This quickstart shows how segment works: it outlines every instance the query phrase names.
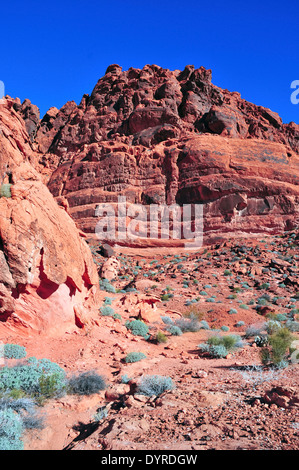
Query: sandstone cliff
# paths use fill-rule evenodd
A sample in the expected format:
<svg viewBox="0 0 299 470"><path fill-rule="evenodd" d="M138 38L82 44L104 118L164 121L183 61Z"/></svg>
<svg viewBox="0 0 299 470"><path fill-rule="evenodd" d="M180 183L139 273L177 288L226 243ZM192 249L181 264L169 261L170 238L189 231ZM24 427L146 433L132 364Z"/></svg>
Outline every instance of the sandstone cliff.
<svg viewBox="0 0 299 470"><path fill-rule="evenodd" d="M0 218L0 328L9 328L13 330L17 327L19 332L28 333L37 332L58 333L69 328L82 327L92 319L97 305L98 277L88 246L79 234L74 222L63 208L58 206L55 200L30 162L36 158L32 148L32 142L23 118L15 107L15 101L7 99L5 103L0 105L0 173L1 177Z"/></svg>

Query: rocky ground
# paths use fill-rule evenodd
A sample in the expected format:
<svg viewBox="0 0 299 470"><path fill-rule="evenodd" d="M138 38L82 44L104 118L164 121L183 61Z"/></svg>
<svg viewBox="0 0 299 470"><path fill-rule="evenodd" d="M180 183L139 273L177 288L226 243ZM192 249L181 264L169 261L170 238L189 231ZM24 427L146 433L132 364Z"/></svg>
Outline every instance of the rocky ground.
<svg viewBox="0 0 299 470"><path fill-rule="evenodd" d="M288 367L276 369L270 366L262 366L260 355L261 348L255 343L255 336L248 336L249 328L261 328L271 318L277 318L283 324L288 318L298 322L298 233L290 232L284 235L226 242L220 245L204 248L195 253L163 251L132 253L123 249L108 258L104 256L96 243L89 239L89 244L101 275L112 279L102 286L98 317L91 326L68 331L64 336L47 338L42 335L33 338L18 335L15 331L2 340L17 343L26 347L28 357L47 358L65 368L68 375L93 369L104 376L108 385L107 389L96 394L80 397L68 395L47 401L41 409L45 422L44 429L26 433L25 448L32 450L205 450L209 449L224 450L299 450L299 424L298 363L289 361ZM212 335L228 335L233 333L242 336L242 346L221 358L212 358L198 347ZM149 397L137 393L136 389L141 377L151 374L171 377L176 387L158 397ZM205 328L175 336L167 332L166 316L175 323L191 310L197 313ZM149 338L133 335L125 325L125 321L141 318L149 328ZM135 363L127 363L123 360L129 352L143 352L147 357ZM118 316L106 316L101 314L100 308L109 305ZM156 335L159 331L165 334L167 342L156 342Z"/></svg>

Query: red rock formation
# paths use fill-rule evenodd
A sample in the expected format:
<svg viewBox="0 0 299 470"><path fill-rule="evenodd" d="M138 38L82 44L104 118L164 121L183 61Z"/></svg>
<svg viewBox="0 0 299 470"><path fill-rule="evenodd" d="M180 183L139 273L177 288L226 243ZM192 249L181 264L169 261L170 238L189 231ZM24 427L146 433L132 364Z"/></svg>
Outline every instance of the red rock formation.
<svg viewBox="0 0 299 470"><path fill-rule="evenodd" d="M82 327L91 320L97 309L98 277L89 248L80 236L73 221L62 207L59 207L37 172L29 162L34 157L29 136L26 130L24 121L15 110L14 102L8 99L5 104L0 105L0 154L1 188L5 184L6 191L0 202L0 328L15 330L15 326L21 332L56 334L76 326Z"/></svg>
<svg viewBox="0 0 299 470"><path fill-rule="evenodd" d="M104 202L116 204L119 195L125 196L128 203L136 203L148 206L154 204L204 204L204 242L250 233L275 233L293 228L298 223L299 127L296 123L284 124L277 113L261 106L257 106L242 99L239 93L224 90L211 84L211 70L188 66L182 71L172 71L153 65L147 65L141 69L123 70L115 64L108 67L105 76L99 80L90 96L84 95L79 105L69 102L60 111L51 108L37 127L33 144L39 156L39 163L54 171L47 186L55 197L64 197L68 201L70 213L82 231L94 234L96 222L95 211L97 204ZM143 244L166 244L164 241L144 240Z"/></svg>

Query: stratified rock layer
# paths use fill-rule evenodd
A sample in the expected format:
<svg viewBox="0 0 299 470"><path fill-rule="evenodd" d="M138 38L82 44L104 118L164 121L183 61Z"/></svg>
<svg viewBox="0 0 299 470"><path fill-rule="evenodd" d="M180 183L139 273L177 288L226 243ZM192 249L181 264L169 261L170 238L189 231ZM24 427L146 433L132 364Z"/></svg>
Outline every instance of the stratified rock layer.
<svg viewBox="0 0 299 470"><path fill-rule="evenodd" d="M204 243L244 234L273 233L292 229L298 224L299 138L299 126L294 123L284 124L278 114L268 109L243 100L239 93L224 90L211 84L211 70L189 66L182 71L170 71L155 65L124 71L117 65L111 65L96 85L90 96L84 95L79 105L69 101L60 111L51 108L39 124L33 144L40 157L39 162L55 170L49 180L48 186L53 195L66 206L79 227L91 236L95 231L97 220L95 213L97 205L104 202L116 205L119 196L125 196L128 204L143 204L149 212L150 205L203 204ZM166 245L166 241L147 238L133 243L145 245ZM122 243L133 244L132 240L125 239Z"/></svg>

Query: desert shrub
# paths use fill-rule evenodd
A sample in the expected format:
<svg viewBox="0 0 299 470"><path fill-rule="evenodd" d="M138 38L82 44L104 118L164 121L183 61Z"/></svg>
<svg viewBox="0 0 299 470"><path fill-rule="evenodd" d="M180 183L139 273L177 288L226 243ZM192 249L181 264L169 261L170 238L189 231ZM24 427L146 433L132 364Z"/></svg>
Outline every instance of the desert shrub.
<svg viewBox="0 0 299 470"><path fill-rule="evenodd" d="M221 336L215 335L210 337L207 341L208 344L213 345L224 345L228 351L236 347L237 344L241 341L241 337L239 335L235 335L231 334L232 335Z"/></svg>
<svg viewBox="0 0 299 470"><path fill-rule="evenodd" d="M166 343L168 340L167 336L161 331L158 331L155 337L155 341L160 344L161 343Z"/></svg>
<svg viewBox="0 0 299 470"><path fill-rule="evenodd" d="M232 272L230 270L226 269L223 274L225 275L223 276L231 276L232 274Z"/></svg>
<svg viewBox="0 0 299 470"><path fill-rule="evenodd" d="M108 409L105 407L101 408L97 410L97 412L94 417L94 421L98 422L104 419L108 416Z"/></svg>
<svg viewBox="0 0 299 470"><path fill-rule="evenodd" d="M9 359L13 358L18 359L24 358L26 355L26 348L17 344L13 344L7 343L0 347L0 357L8 358Z"/></svg>
<svg viewBox="0 0 299 470"><path fill-rule="evenodd" d="M245 324L245 322L243 321L238 321L235 326L238 327L244 326Z"/></svg>
<svg viewBox="0 0 299 470"><path fill-rule="evenodd" d="M3 397L0 398L0 410L10 408L19 413L19 412L26 411L26 412L30 411L35 408L35 403L32 399L27 397L18 399L14 399L9 396L10 395L6 393Z"/></svg>
<svg viewBox="0 0 299 470"><path fill-rule="evenodd" d="M241 304L238 306L242 309L248 310L250 308L245 304Z"/></svg>
<svg viewBox="0 0 299 470"><path fill-rule="evenodd" d="M115 313L111 316L115 319L117 319L121 320L122 318L120 314L119 313Z"/></svg>
<svg viewBox="0 0 299 470"><path fill-rule="evenodd" d="M146 355L144 353L140 352L129 352L125 358L125 362L128 363L132 363L137 362L141 360L146 358Z"/></svg>
<svg viewBox="0 0 299 470"><path fill-rule="evenodd" d="M68 381L68 393L76 395L91 395L100 391L106 389L106 383L104 378L96 372L92 371L88 371L79 374L79 375L71 377Z"/></svg>
<svg viewBox="0 0 299 470"><path fill-rule="evenodd" d="M207 343L201 343L197 345L199 346L197 347L201 350L199 351L206 353L204 352L209 352L210 348L210 345Z"/></svg>
<svg viewBox="0 0 299 470"><path fill-rule="evenodd" d="M24 429L22 420L20 416L11 408L7 408L0 410L0 450L23 450L23 443L21 439Z"/></svg>
<svg viewBox="0 0 299 470"><path fill-rule="evenodd" d="M231 334L233 335L228 335L224 336L214 335L209 338L206 343L202 343L198 345L199 349L203 352L207 352L212 357L226 357L229 351L242 347L242 343L240 335L235 335Z"/></svg>
<svg viewBox="0 0 299 470"><path fill-rule="evenodd" d="M227 299L236 299L237 295L235 294L232 294L228 295Z"/></svg>
<svg viewBox="0 0 299 470"><path fill-rule="evenodd" d="M11 188L12 184L2 184L0 187L0 197L12 198L11 192Z"/></svg>
<svg viewBox="0 0 299 470"><path fill-rule="evenodd" d="M214 345L210 346L209 351L209 353L212 357L217 358L223 358L227 356L228 352L224 345L220 344L221 345Z"/></svg>
<svg viewBox="0 0 299 470"><path fill-rule="evenodd" d="M282 326L280 322L275 320L270 320L265 324L265 328L268 334L270 334L270 335L274 333L280 329L282 328Z"/></svg>
<svg viewBox="0 0 299 470"><path fill-rule="evenodd" d="M282 322L287 320L287 316L283 314L276 314L276 315L275 319L280 322Z"/></svg>
<svg viewBox="0 0 299 470"><path fill-rule="evenodd" d="M170 294L162 294L161 297L161 301L168 301L170 297Z"/></svg>
<svg viewBox="0 0 299 470"><path fill-rule="evenodd" d="M125 324L126 328L130 330L132 334L139 336L141 336L147 339L149 337L148 333L149 329L148 327L143 321L139 320L134 320L130 321L128 320Z"/></svg>
<svg viewBox="0 0 299 470"><path fill-rule="evenodd" d="M167 325L173 325L173 321L170 317L166 316L162 316L161 318L164 324L165 323Z"/></svg>
<svg viewBox="0 0 299 470"><path fill-rule="evenodd" d="M59 396L61 393L59 382L59 373L55 373L50 375L41 375L38 381L38 386L33 394L40 405L42 405L45 400L55 397Z"/></svg>
<svg viewBox="0 0 299 470"><path fill-rule="evenodd" d="M268 289L270 286L270 284L268 283L263 283L257 288L261 290L265 289Z"/></svg>
<svg viewBox="0 0 299 470"><path fill-rule="evenodd" d="M44 426L43 422L43 418L38 414L36 408L36 404L34 400L30 398L20 398L14 399L8 395L0 398L0 410L11 409L17 413L21 417L24 429L42 429Z"/></svg>
<svg viewBox="0 0 299 470"><path fill-rule="evenodd" d="M237 314L238 312L236 309L232 308L231 308L228 313L231 314Z"/></svg>
<svg viewBox="0 0 299 470"><path fill-rule="evenodd" d="M258 335L260 335L261 331L265 330L264 329L264 325L249 325L246 330L245 333L245 337L247 338L254 337Z"/></svg>
<svg viewBox="0 0 299 470"><path fill-rule="evenodd" d="M285 327L289 329L292 332L299 332L299 322L291 320L287 320L285 324Z"/></svg>
<svg viewBox="0 0 299 470"><path fill-rule="evenodd" d="M19 390L26 393L28 395L36 397L44 395L48 396L57 396L64 392L65 386L65 372L58 364L54 363L47 359L42 359L38 360L32 357L28 359L27 363L10 367L3 367L0 371L0 392L7 391Z"/></svg>
<svg viewBox="0 0 299 470"><path fill-rule="evenodd" d="M201 320L200 323L200 328L202 329L209 330L210 328L210 327L207 321L203 320Z"/></svg>
<svg viewBox="0 0 299 470"><path fill-rule="evenodd" d="M151 375L147 375L142 378L138 387L137 388L137 393L148 396L159 396L166 391L174 389L174 384L171 378L167 376Z"/></svg>
<svg viewBox="0 0 299 470"><path fill-rule="evenodd" d="M108 305L101 307L100 310L102 316L113 316L115 313L113 308Z"/></svg>
<svg viewBox="0 0 299 470"><path fill-rule="evenodd" d="M183 333L186 332L195 332L199 331L201 327L199 322L197 318L192 316L188 317L190 318L180 318L175 321L175 326L179 327Z"/></svg>
<svg viewBox="0 0 299 470"><path fill-rule="evenodd" d="M131 380L128 376L129 375L125 374L121 376L121 383L126 384Z"/></svg>
<svg viewBox="0 0 299 470"><path fill-rule="evenodd" d="M116 290L114 286L106 279L100 279L99 283L100 287L100 289L105 291L109 293L116 293Z"/></svg>
<svg viewBox="0 0 299 470"><path fill-rule="evenodd" d="M255 390L261 385L266 382L272 382L281 378L281 374L282 374L281 370L276 370L272 368L272 369L265 370L263 366L259 365L252 365L250 366L246 366L244 370L238 370L244 380L252 386L253 390Z"/></svg>
<svg viewBox="0 0 299 470"><path fill-rule="evenodd" d="M172 325L168 327L167 330L171 335L176 336L180 336L182 335L182 331L179 327L175 325Z"/></svg>
<svg viewBox="0 0 299 470"><path fill-rule="evenodd" d="M31 414L25 415L23 418L23 426L25 430L39 429L43 429L45 426L43 417L41 416L40 416L36 411Z"/></svg>
<svg viewBox="0 0 299 470"><path fill-rule="evenodd" d="M224 325L222 327L221 325L221 330L224 331L229 331L229 327Z"/></svg>
<svg viewBox="0 0 299 470"><path fill-rule="evenodd" d="M294 338L290 331L286 328L280 328L272 334L268 336L268 343L266 347L262 348L261 353L261 359L263 364L271 364L278 367L282 365L286 365L287 357L290 351L290 347L292 342Z"/></svg>
<svg viewBox="0 0 299 470"><path fill-rule="evenodd" d="M198 307L191 305L183 314L184 317L187 318L199 321L203 319L204 313L198 309Z"/></svg>

